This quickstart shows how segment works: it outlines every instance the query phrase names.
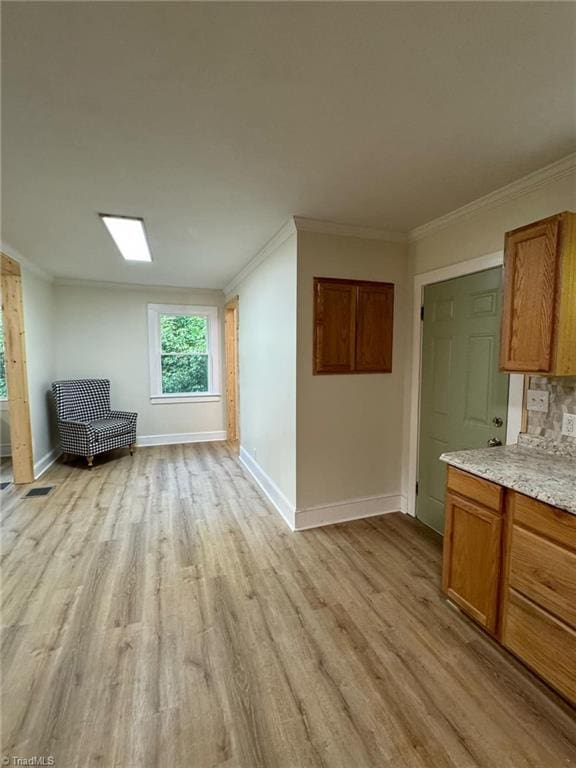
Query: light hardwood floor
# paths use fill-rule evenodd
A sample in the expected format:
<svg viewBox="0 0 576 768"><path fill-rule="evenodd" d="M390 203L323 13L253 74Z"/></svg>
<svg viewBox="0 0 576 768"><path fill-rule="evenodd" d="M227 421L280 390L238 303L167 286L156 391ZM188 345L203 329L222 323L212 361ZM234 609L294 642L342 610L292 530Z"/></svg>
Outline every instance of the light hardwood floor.
<svg viewBox="0 0 576 768"><path fill-rule="evenodd" d="M80 466L57 465L36 484L56 486L47 498L23 500L21 488L3 503L2 662L2 755L53 755L57 767L90 766L204 768L291 768L321 766L328 768L471 768L558 768L576 764L576 713L446 603L439 593L440 540L416 522L399 514L293 534L260 496L225 443L140 449L134 455L99 461L91 473Z"/></svg>

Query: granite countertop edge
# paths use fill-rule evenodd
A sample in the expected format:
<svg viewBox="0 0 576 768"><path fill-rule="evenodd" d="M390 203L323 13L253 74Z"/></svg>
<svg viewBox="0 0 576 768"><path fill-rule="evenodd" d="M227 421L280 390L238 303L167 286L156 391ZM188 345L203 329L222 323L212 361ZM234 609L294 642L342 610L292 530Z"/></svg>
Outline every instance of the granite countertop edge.
<svg viewBox="0 0 576 768"><path fill-rule="evenodd" d="M572 457L555 455L533 448L527 448L513 445L493 448L475 449L441 454L440 460L448 464L563 510L576 516L576 461Z"/></svg>

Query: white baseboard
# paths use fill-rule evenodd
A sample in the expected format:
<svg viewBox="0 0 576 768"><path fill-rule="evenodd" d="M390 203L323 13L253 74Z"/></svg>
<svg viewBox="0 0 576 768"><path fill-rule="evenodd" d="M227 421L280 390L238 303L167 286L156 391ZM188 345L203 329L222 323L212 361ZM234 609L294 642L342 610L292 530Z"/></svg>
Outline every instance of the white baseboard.
<svg viewBox="0 0 576 768"><path fill-rule="evenodd" d="M60 451L56 449L53 449L48 452L40 459L34 463L34 478L37 479L47 471L55 462L60 455Z"/></svg>
<svg viewBox="0 0 576 768"><path fill-rule="evenodd" d="M295 519L295 530L298 531L385 514L406 510L406 500L402 494L388 494L378 496L362 497L329 504L310 507L296 510Z"/></svg>
<svg viewBox="0 0 576 768"><path fill-rule="evenodd" d="M276 484L255 460L250 455L241 445L239 455L239 460L242 465L252 477L268 499L283 518L292 531L294 529L294 519L295 507L286 497Z"/></svg>
<svg viewBox="0 0 576 768"><path fill-rule="evenodd" d="M179 433L142 436L137 436L136 447L142 447L205 442L224 441L228 438L226 431L211 431L209 432Z"/></svg>

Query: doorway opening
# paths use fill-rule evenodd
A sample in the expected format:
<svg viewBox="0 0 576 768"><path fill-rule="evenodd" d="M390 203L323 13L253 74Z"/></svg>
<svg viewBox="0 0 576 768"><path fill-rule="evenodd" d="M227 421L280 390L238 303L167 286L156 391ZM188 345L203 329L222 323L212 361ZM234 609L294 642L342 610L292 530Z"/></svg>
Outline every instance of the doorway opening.
<svg viewBox="0 0 576 768"><path fill-rule="evenodd" d="M239 314L238 296L225 304L225 321L224 325L225 341L226 392L227 412L227 439L232 442L238 442L239 438L239 371L238 348Z"/></svg>

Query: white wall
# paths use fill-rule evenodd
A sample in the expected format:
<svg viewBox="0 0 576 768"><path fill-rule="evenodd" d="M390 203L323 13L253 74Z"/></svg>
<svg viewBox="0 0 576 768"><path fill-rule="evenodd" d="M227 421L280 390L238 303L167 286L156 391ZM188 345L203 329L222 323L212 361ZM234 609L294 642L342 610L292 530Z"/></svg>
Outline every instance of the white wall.
<svg viewBox="0 0 576 768"><path fill-rule="evenodd" d="M409 268L406 244L305 231L298 232L298 347L297 432L297 505L299 510L369 497L396 497L400 494L402 469L404 380L409 341L407 330L409 314ZM395 283L393 369L391 374L339 375L312 376L313 327L313 276L361 279ZM381 498L373 509L382 509L385 502ZM391 505L397 504L397 499L391 499Z"/></svg>
<svg viewBox="0 0 576 768"><path fill-rule="evenodd" d="M278 489L283 497L277 500L291 524L296 500L296 290L297 264L296 235L292 234L239 284L237 291L239 299L240 438L242 451L254 472L261 469L272 483L268 490L277 497Z"/></svg>
<svg viewBox="0 0 576 768"><path fill-rule="evenodd" d="M53 458L54 437L53 416L48 399L51 382L56 378L55 351L55 324L54 286L52 282L22 266L22 289L24 313L25 335L33 451L34 470L36 477Z"/></svg>
<svg viewBox="0 0 576 768"><path fill-rule="evenodd" d="M139 416L137 430L139 437L196 433L223 433L225 429L225 402L224 391L219 402L150 404L147 304L154 303L218 306L221 322L224 297L221 291L197 291L185 289L150 288L83 283L60 283L55 284L56 314L56 370L58 379L95 377L110 379L113 408L138 411ZM214 434L214 438L222 439L222 434Z"/></svg>

